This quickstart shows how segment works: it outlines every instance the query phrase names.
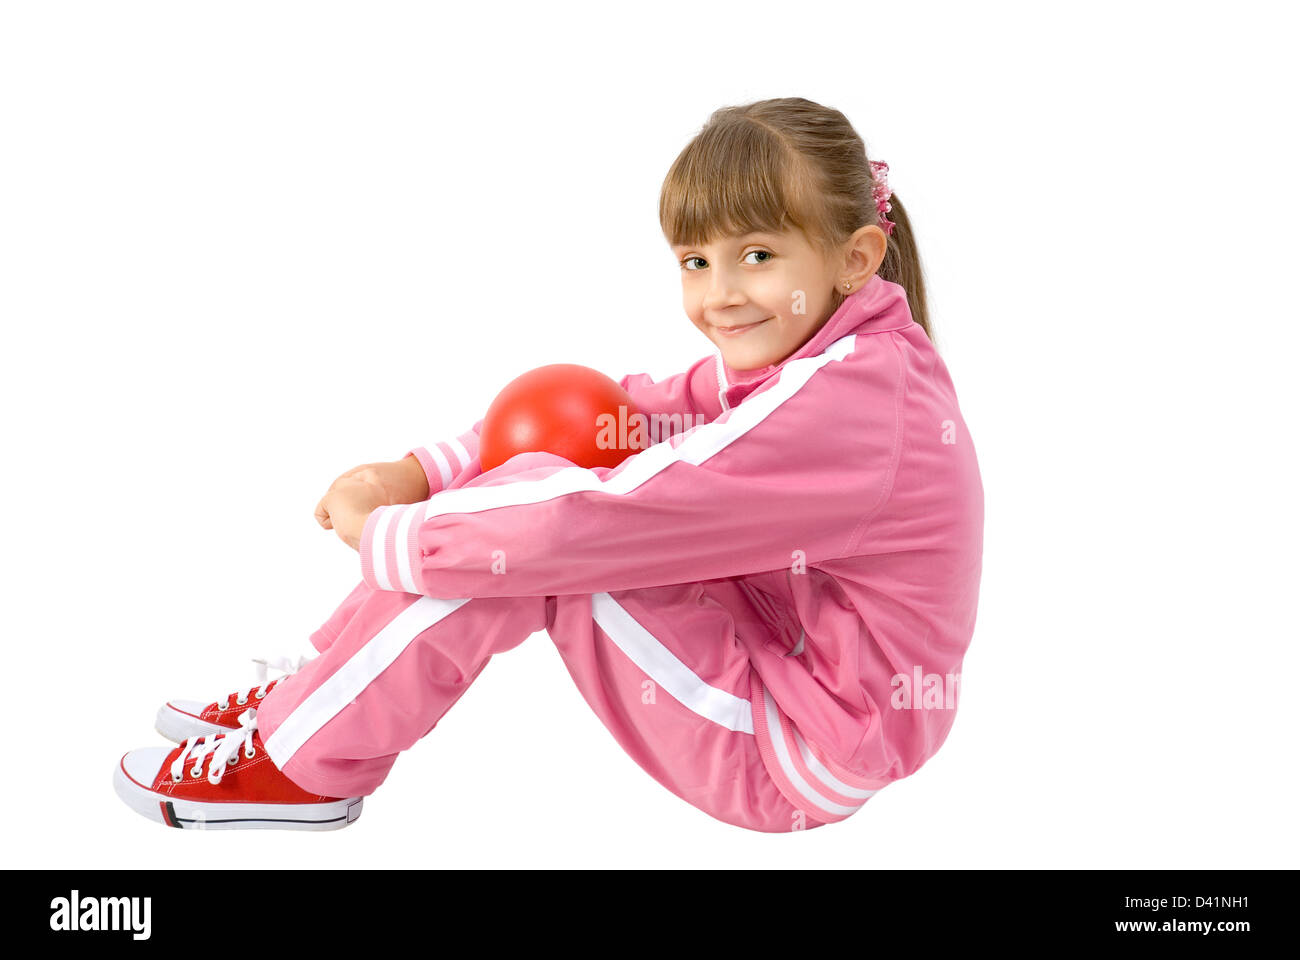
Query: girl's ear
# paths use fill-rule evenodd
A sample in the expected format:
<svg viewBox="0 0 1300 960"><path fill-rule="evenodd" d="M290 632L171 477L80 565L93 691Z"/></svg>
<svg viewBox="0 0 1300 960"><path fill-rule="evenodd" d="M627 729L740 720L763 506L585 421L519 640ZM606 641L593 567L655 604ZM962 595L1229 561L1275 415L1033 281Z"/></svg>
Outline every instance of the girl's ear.
<svg viewBox="0 0 1300 960"><path fill-rule="evenodd" d="M843 279L849 281L854 289L859 289L877 271L884 259L888 245L888 237L878 225L866 225L854 232L845 245L846 270Z"/></svg>

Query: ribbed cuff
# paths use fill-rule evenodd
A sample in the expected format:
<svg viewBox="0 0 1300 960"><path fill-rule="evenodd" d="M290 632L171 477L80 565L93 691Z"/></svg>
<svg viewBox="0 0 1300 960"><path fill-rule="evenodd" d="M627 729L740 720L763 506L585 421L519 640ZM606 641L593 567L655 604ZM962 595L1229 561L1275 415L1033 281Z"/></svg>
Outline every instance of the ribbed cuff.
<svg viewBox="0 0 1300 960"><path fill-rule="evenodd" d="M420 594L421 556L419 546L419 532L428 500L411 504L396 504L376 508L368 517L363 530L359 551L363 580L374 589Z"/></svg>
<svg viewBox="0 0 1300 960"><path fill-rule="evenodd" d="M402 460L407 456L414 456L420 464L425 474L428 484L430 496L444 488L450 479L444 482L444 473L434 460L429 450L424 447L416 447L403 454Z"/></svg>
<svg viewBox="0 0 1300 960"><path fill-rule="evenodd" d="M415 456L425 473L428 483L430 497L451 485L457 477L467 470L478 472L479 434L472 428L458 437L436 443L430 446L411 448L402 457Z"/></svg>
<svg viewBox="0 0 1300 960"><path fill-rule="evenodd" d="M375 575L374 556L376 549L376 538L380 523L389 507L378 507L370 513L363 528L359 548L359 552L363 581L375 589L391 589L391 587L381 585ZM384 546L381 540L378 546L379 553L383 555Z"/></svg>

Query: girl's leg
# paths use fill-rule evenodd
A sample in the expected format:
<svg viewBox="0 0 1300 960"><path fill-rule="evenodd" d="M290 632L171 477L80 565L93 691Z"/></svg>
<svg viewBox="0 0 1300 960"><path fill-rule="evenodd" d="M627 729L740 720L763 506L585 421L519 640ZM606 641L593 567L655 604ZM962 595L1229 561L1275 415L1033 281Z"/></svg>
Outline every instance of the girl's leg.
<svg viewBox="0 0 1300 960"><path fill-rule="evenodd" d="M364 796L374 791L386 776L397 755L428 733L468 688L494 654L515 647L532 633L546 628L547 598L440 599L393 591L370 590L336 637L318 656L269 691L258 710L258 726L270 758L296 785L332 796Z"/></svg>
<svg viewBox="0 0 1300 960"><path fill-rule="evenodd" d="M723 822L768 833L811 828L852 813L873 791L859 791L860 784L840 784L832 817L789 787L773 779L756 735L762 722L752 701L758 683L731 611L696 583L609 594L446 600L388 591L371 591L331 646L268 694L258 712L259 727L271 759L298 787L327 796L365 796L379 787L398 755L430 731L479 675L493 654L513 648L534 632L547 628L580 692L627 753L654 778L684 800ZM745 629L762 629L753 619L744 619Z"/></svg>

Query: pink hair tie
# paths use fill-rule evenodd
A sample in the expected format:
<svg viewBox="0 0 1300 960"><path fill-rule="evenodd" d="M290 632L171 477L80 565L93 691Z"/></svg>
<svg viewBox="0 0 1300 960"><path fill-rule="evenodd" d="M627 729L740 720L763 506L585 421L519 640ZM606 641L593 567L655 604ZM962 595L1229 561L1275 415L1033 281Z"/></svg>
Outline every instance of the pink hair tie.
<svg viewBox="0 0 1300 960"><path fill-rule="evenodd" d="M873 198L879 213L880 225L887 236L891 236L896 224L888 220L885 215L893 208L888 201L892 195L892 190L888 183L888 164L883 161L871 161L870 166L873 177Z"/></svg>

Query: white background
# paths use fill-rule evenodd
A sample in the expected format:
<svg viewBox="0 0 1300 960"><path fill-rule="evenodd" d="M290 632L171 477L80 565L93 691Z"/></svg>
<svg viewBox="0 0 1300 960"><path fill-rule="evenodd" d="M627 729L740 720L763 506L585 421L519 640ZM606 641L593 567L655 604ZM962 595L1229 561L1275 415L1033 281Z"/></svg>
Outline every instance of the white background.
<svg viewBox="0 0 1300 960"><path fill-rule="evenodd" d="M3 715L4 865L22 867L401 866L1296 867L1296 708L1296 190L1293 49L1280 4L998 4L752 3L478 5L260 2L36 3L0 7L0 307L3 324ZM317 499L340 471L464 431L513 375L550 361L665 377L712 351L682 312L678 271L657 224L658 190L672 159L719 105L801 95L843 110L890 173L920 238L937 337L979 452L987 500L985 563L978 626L963 669L961 711L940 753L845 822L798 835L764 835L721 824L669 793L626 756L581 699L544 632L498 658L430 735L403 756L355 826L335 833L178 832L147 822L116 799L110 777L123 750L161 742L151 722L166 697L214 698L253 681L252 656L305 652L307 637L360 578L356 554L311 520Z"/></svg>

